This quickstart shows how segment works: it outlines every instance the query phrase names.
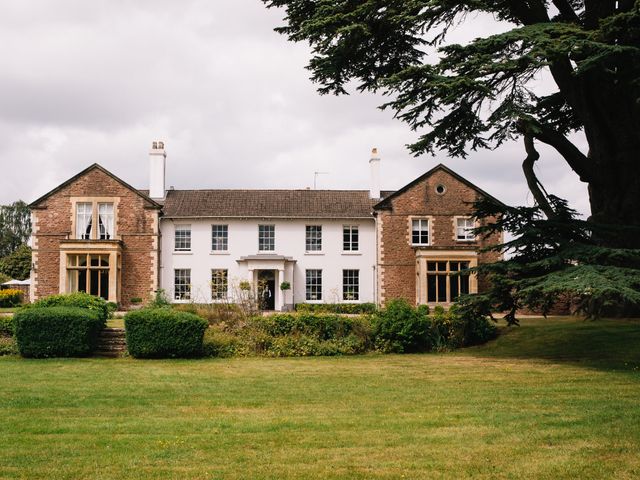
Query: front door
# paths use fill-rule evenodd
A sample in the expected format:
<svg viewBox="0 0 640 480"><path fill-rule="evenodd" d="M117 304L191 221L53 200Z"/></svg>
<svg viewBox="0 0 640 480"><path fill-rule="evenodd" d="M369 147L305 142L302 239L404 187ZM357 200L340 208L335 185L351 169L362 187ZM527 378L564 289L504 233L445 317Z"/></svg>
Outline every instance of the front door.
<svg viewBox="0 0 640 480"><path fill-rule="evenodd" d="M275 270L260 270L258 273L258 291L260 303L260 307L264 310L275 310L275 296L276 292L275 287Z"/></svg>

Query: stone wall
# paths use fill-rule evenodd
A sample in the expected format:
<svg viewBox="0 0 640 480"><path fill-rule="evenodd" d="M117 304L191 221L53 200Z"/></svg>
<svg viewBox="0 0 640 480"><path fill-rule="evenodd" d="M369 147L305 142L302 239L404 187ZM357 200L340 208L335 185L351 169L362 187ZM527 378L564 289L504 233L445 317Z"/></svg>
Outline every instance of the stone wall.
<svg viewBox="0 0 640 480"><path fill-rule="evenodd" d="M158 219L159 211L156 206L100 168L91 168L67 185L54 192L36 205L32 205L34 227L33 234L33 261L36 269L32 272L32 300L60 293L60 245L63 241L76 238L73 230L74 216L72 198L113 198L115 206L116 238L120 240L122 245L120 297L121 304L126 307L130 304L130 298L138 297L148 301L158 286L158 250L159 240Z"/></svg>
<svg viewBox="0 0 640 480"><path fill-rule="evenodd" d="M479 199L479 192L442 169L435 169L432 174L410 186L407 190L389 200L390 208L377 210L379 251L378 256L379 288L379 298L382 304L387 299L404 298L412 303L416 303L416 249L431 250L475 250L486 245L499 242L501 238L499 234L488 240L464 241L456 241L456 217L472 216L473 203ZM428 218L430 221L430 247L416 247L411 245L411 217ZM480 253L477 262L491 262L498 259L499 255L495 253ZM436 193L437 185L444 185L446 191L442 194ZM486 287L486 282L479 278L479 291Z"/></svg>

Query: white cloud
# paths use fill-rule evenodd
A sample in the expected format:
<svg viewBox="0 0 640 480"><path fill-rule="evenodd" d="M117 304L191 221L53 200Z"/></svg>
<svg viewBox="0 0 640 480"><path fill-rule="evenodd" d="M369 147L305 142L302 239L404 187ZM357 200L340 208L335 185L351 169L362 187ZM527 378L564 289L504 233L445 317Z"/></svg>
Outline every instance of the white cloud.
<svg viewBox="0 0 640 480"><path fill-rule="evenodd" d="M0 43L3 47L3 67L0 74L0 159L4 167L0 193L0 204L20 198L31 201L95 161L137 187L147 187L147 152L152 140L164 139L169 152L168 181L177 188L287 188L312 186L314 170L330 172L318 178L318 188L368 188L368 154L374 145L382 150L383 189L397 189L441 161L507 203L530 203L520 168L524 155L521 144L508 144L498 150L473 153L467 160L410 156L404 146L417 138L406 126L376 108L383 100L372 95L354 94L346 97L318 96L305 68L310 53L306 45L292 44L272 30L281 23L282 12L266 9L259 0L186 0L179 2L164 0L56 0L8 0L0 4ZM561 159L546 147L538 170L549 191L568 198L582 212L589 210L585 189ZM487 16L478 16L456 31L456 40L462 41L503 28Z"/></svg>

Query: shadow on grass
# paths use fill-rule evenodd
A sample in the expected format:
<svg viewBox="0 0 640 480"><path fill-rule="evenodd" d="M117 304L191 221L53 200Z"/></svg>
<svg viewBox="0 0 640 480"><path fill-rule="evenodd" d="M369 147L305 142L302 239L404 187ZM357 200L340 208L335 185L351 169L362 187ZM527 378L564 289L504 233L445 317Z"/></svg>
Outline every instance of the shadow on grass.
<svg viewBox="0 0 640 480"><path fill-rule="evenodd" d="M481 357L531 359L538 359L561 363L565 362L605 370L624 370L640 372L640 319L605 319L592 321L568 317L549 317L551 318L523 319L520 327L507 327L501 324L501 335L494 341L482 346L465 349L460 353Z"/></svg>

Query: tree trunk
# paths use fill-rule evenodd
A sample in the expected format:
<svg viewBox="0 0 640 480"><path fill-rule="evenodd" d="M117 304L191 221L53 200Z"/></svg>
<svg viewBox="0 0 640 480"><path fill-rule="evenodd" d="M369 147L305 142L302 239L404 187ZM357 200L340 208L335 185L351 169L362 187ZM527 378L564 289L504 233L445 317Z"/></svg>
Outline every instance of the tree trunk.
<svg viewBox="0 0 640 480"><path fill-rule="evenodd" d="M591 220L598 223L624 227L634 227L638 231L619 232L603 242L608 246L626 248L640 248L640 140L633 150L629 149L618 153L603 152L591 143L590 156L594 162L595 170L594 178L589 183L589 193L591 209Z"/></svg>

